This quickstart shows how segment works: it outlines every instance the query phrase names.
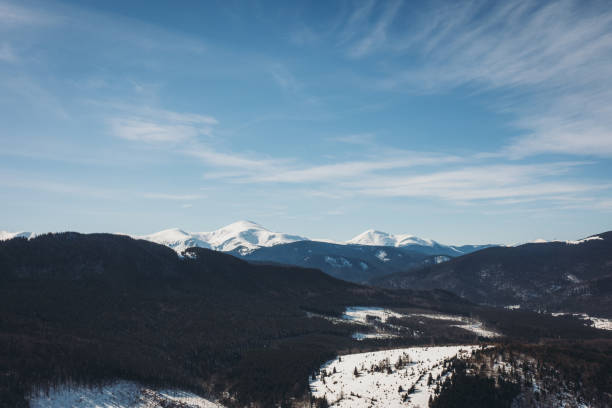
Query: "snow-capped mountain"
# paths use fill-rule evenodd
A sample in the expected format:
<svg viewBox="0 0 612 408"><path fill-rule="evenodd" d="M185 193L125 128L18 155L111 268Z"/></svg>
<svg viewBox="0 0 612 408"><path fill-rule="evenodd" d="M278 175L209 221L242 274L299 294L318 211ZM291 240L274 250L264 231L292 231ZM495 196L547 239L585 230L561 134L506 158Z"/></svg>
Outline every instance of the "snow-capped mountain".
<svg viewBox="0 0 612 408"><path fill-rule="evenodd" d="M9 239L18 238L23 238L30 239L36 236L36 234L32 232L26 232L24 231L20 232L16 232L0 231L0 241L9 240Z"/></svg>
<svg viewBox="0 0 612 408"><path fill-rule="evenodd" d="M147 240L168 246L180 253L187 248L194 246L208 248L220 251L236 251L243 254L262 247L266 247L294 242L307 240L307 238L283 233L273 232L256 223L249 221L238 221L214 231L208 232L187 232L180 229L170 229L147 235L133 237Z"/></svg>
<svg viewBox="0 0 612 408"><path fill-rule="evenodd" d="M368 230L347 241L348 244L370 245L375 246L384 246L401 247L413 245L426 246L433 247L436 243L434 240L424 239L411 235L405 234L395 235L380 231L374 230Z"/></svg>
<svg viewBox="0 0 612 408"><path fill-rule="evenodd" d="M444 255L456 257L495 245L474 245L452 246L444 245L430 239L426 239L407 234L400 234L396 235L376 230L368 230L347 241L347 244L355 245L378 246L388 246L409 249L431 255Z"/></svg>
<svg viewBox="0 0 612 408"><path fill-rule="evenodd" d="M139 236L132 236L133 238L142 239L164 245L169 247L180 253L190 247L195 247L212 248L210 244L202 237L202 233L190 233L177 228L170 229L164 230L155 233Z"/></svg>

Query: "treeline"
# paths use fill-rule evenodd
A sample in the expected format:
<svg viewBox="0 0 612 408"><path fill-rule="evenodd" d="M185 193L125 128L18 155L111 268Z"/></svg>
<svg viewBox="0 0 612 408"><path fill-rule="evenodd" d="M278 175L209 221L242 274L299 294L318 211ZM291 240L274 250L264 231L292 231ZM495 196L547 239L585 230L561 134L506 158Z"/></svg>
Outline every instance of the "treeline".
<svg viewBox="0 0 612 408"><path fill-rule="evenodd" d="M446 378L442 383L439 393L435 399L430 399L429 408L488 408L492 407L501 408L510 408L514 400L520 391L520 386L512 382L508 382L502 379L496 382L495 379L476 375L471 375L467 374L465 364L456 360L452 369L453 375Z"/></svg>
<svg viewBox="0 0 612 408"><path fill-rule="evenodd" d="M455 359L450 362L447 372L452 373L437 387L434 396L428 405L433 408L460 407L529 407L574 406L608 407L612 405L612 342L607 340L577 342L559 341L536 344L510 343L502 344L495 347L478 351L465 361Z"/></svg>

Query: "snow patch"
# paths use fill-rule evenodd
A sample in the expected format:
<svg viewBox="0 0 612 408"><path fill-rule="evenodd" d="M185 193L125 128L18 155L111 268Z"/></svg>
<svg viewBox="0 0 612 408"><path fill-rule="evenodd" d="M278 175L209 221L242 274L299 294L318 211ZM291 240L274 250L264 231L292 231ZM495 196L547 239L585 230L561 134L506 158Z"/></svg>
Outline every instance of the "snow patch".
<svg viewBox="0 0 612 408"><path fill-rule="evenodd" d="M391 260L390 259L388 256L387 252L383 250L379 250L376 254L375 256L380 260L383 262L387 262Z"/></svg>
<svg viewBox="0 0 612 408"><path fill-rule="evenodd" d="M394 338L399 336L393 334L387 333L368 333L356 332L350 336L354 339L359 341L367 339L379 339Z"/></svg>
<svg viewBox="0 0 612 408"><path fill-rule="evenodd" d="M585 238L581 240L573 241L564 241L569 245L576 245L591 241L598 240L602 240L604 239L598 236L593 236L591 237Z"/></svg>
<svg viewBox="0 0 612 408"><path fill-rule="evenodd" d="M387 309L380 308L374 307L363 307L358 306L354 307L347 307L342 317L343 319L366 324L368 323L368 316L372 316L379 320L383 323L385 323L389 317L402 317L402 315Z"/></svg>
<svg viewBox="0 0 612 408"><path fill-rule="evenodd" d="M564 243L568 245L578 245L587 242L597 240L603 240L603 238L599 236L591 236L593 237L589 237L579 240L569 240L565 241L559 240L554 240L550 241L543 239L537 239L533 241L528 242L531 243ZM513 246L517 246L521 244L517 244Z"/></svg>
<svg viewBox="0 0 612 408"><path fill-rule="evenodd" d="M173 403L185 408L223 408L222 405L191 393L177 390L153 390L133 382L119 381L109 385L98 387L88 387L78 386L74 387L64 386L53 388L48 394L33 395L30 400L30 408L36 408L153 408L163 406L169 406Z"/></svg>
<svg viewBox="0 0 612 408"><path fill-rule="evenodd" d="M416 313L412 313L405 316L414 316L423 317L428 319L445 320L454 321L460 323L451 326L469 331L479 336L491 338L503 336L499 333L488 329L484 327L483 323L477 320L455 315L438 314Z"/></svg>
<svg viewBox="0 0 612 408"><path fill-rule="evenodd" d="M579 283L582 281L574 275L572 274L566 274L565 278L569 281L575 283Z"/></svg>
<svg viewBox="0 0 612 408"><path fill-rule="evenodd" d="M435 256L434 259L434 263L437 264L438 264L449 261L451 258L447 256L442 256L443 255L439 256Z"/></svg>
<svg viewBox="0 0 612 408"><path fill-rule="evenodd" d="M588 322L587 325L592 325L594 328L602 330L612 330L612 319L597 317L590 316L585 313L564 313L551 313L551 315L555 317L564 316L572 316L577 317Z"/></svg>

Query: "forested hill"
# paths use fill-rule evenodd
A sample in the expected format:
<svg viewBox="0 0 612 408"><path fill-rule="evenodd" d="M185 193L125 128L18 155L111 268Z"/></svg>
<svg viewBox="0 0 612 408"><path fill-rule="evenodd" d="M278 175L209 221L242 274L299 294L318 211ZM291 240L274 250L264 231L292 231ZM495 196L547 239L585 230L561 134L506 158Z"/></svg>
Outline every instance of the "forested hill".
<svg viewBox="0 0 612 408"><path fill-rule="evenodd" d="M606 232L579 241L535 243L512 247L499 247L489 248L436 265L389 275L371 281L374 285L387 288L442 289L448 290L474 302L501 306L518 304L536 310L585 312L612 318L612 232Z"/></svg>

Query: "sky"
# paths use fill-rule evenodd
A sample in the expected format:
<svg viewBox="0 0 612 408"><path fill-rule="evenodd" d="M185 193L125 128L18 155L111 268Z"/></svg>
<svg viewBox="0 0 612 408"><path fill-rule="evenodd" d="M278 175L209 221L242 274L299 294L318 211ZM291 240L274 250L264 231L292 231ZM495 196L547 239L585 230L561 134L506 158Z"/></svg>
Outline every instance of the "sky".
<svg viewBox="0 0 612 408"><path fill-rule="evenodd" d="M450 244L524 242L537 239L576 239L612 229L612 3L608 1L380 1L180 1L0 1L0 230L149 233L175 226L190 231L209 231L238 220L249 219L276 231L343 241L369 229L412 234Z"/></svg>

